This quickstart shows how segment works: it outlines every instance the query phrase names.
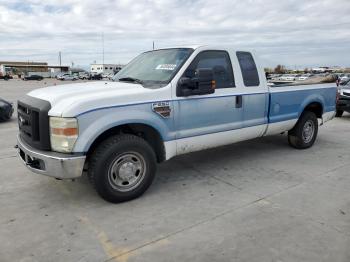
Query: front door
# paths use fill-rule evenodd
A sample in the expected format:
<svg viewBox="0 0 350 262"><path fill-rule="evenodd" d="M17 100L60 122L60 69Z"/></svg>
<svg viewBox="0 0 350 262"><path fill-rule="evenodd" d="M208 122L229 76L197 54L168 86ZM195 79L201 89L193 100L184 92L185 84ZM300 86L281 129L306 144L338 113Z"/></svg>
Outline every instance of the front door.
<svg viewBox="0 0 350 262"><path fill-rule="evenodd" d="M177 129L176 135L177 139L177 154L181 154L221 145L227 144L234 141L233 131L242 129L243 112L242 107L242 97L235 86L234 76L230 56L227 51L203 51L198 54L186 70L183 75L190 78L195 76L196 69L212 69L216 86L215 93L207 95L202 95L183 97L177 97L174 102L175 118L175 125Z"/></svg>

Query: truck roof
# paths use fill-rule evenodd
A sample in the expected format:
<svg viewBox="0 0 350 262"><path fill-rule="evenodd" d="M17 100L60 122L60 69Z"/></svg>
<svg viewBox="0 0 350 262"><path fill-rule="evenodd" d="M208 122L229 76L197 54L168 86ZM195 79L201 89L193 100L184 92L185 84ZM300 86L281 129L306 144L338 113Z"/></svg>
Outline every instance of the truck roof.
<svg viewBox="0 0 350 262"><path fill-rule="evenodd" d="M255 51L244 48L236 48L231 46L219 45L203 45L205 44L200 45L196 44L198 45L185 45L173 46L169 46L157 49L154 50L159 50L175 48L190 48L195 50L200 48L211 49L219 49L237 51L243 51L255 53L253 52Z"/></svg>

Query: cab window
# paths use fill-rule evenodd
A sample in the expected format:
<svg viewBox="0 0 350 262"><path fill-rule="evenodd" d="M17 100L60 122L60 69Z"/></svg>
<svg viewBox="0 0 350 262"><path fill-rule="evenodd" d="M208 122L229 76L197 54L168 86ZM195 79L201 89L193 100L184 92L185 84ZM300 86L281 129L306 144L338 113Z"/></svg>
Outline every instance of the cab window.
<svg viewBox="0 0 350 262"><path fill-rule="evenodd" d="M216 82L216 89L221 88L230 88L235 87L234 77L231 62L228 53L225 51L204 51L199 53L187 69L184 74L185 77L194 78L197 69L211 69L213 72L214 79Z"/></svg>
<svg viewBox="0 0 350 262"><path fill-rule="evenodd" d="M253 86L259 86L260 84L258 72L255 62L251 53L247 52L238 52L236 53L239 63L242 73L243 80L246 87Z"/></svg>

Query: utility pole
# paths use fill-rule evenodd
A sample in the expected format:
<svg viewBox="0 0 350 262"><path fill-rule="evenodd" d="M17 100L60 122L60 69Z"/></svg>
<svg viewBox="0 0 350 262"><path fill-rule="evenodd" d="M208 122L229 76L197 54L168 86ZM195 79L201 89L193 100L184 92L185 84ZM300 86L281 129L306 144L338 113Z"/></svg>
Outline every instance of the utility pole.
<svg viewBox="0 0 350 262"><path fill-rule="evenodd" d="M59 64L61 68L61 51L59 51Z"/></svg>
<svg viewBox="0 0 350 262"><path fill-rule="evenodd" d="M104 32L102 32L102 63L104 66Z"/></svg>
<svg viewBox="0 0 350 262"><path fill-rule="evenodd" d="M155 42L153 40L153 51L155 48Z"/></svg>

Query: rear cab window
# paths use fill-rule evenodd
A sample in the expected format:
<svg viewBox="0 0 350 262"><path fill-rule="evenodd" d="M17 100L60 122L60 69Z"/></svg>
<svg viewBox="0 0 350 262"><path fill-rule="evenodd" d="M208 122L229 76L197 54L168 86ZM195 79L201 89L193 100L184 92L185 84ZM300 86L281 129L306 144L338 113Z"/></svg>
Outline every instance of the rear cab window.
<svg viewBox="0 0 350 262"><path fill-rule="evenodd" d="M260 84L259 76L257 68L255 62L251 53L250 52L246 52L238 51L236 54L238 59L242 74L244 84L246 87L255 86L259 86Z"/></svg>
<svg viewBox="0 0 350 262"><path fill-rule="evenodd" d="M230 88L235 87L235 83L234 78L231 61L229 55L226 51L201 51L195 58L190 65L186 70L184 74L185 77L193 78L197 69L209 69L213 70L213 74L216 85L216 89L221 88Z"/></svg>

